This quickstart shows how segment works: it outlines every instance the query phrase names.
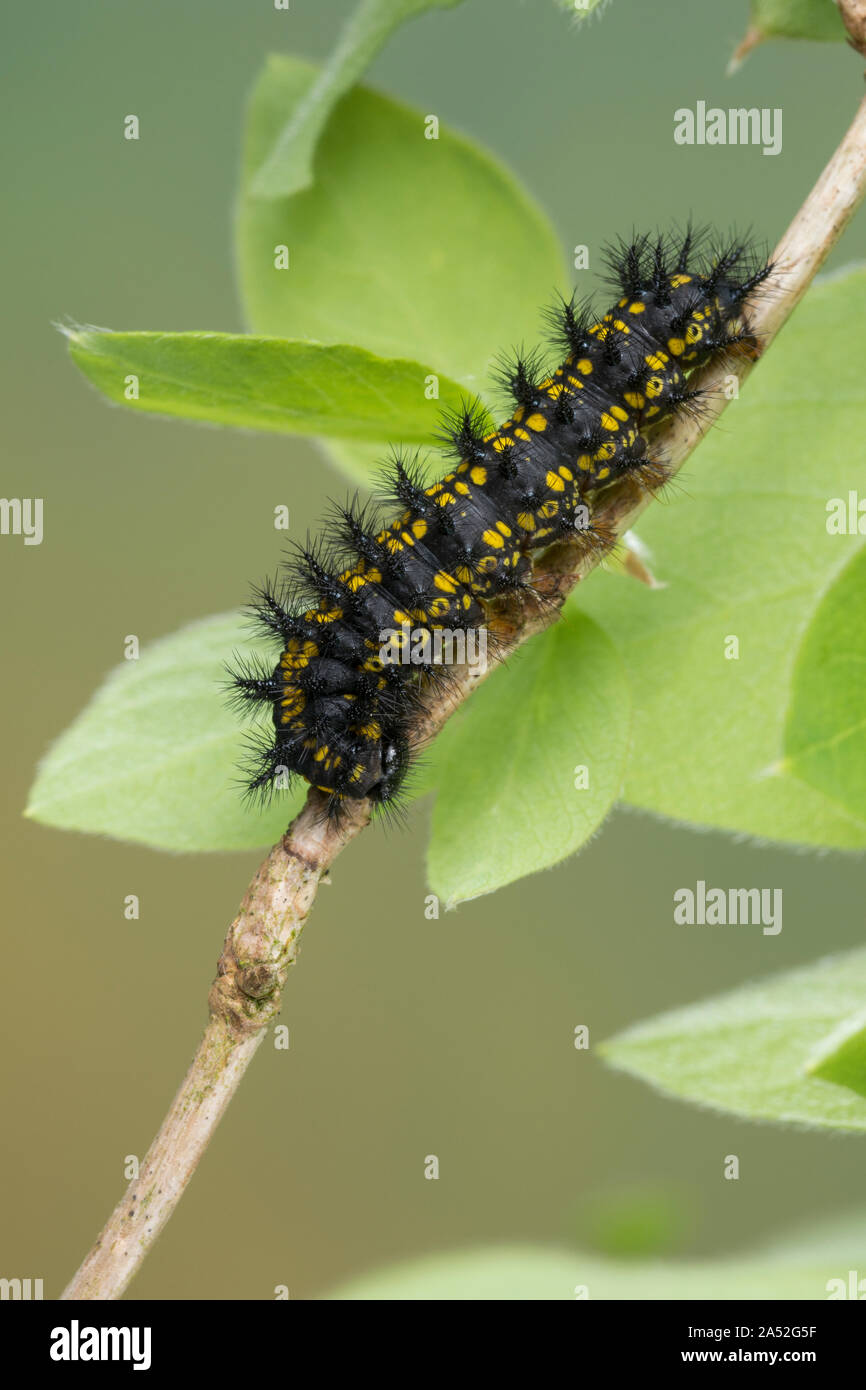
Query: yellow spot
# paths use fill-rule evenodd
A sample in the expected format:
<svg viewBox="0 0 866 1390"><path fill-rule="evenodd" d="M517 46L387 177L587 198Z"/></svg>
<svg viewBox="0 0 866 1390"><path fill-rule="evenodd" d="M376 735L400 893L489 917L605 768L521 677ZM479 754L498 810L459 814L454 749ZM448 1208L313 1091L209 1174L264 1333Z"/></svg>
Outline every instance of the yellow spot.
<svg viewBox="0 0 866 1390"><path fill-rule="evenodd" d="M549 519L557 515L560 506L556 500L551 499L546 502L539 508L538 515L540 518Z"/></svg>
<svg viewBox="0 0 866 1390"><path fill-rule="evenodd" d="M695 323L691 323L686 330L686 342L690 344L694 344L702 339L703 333L702 327Z"/></svg>
<svg viewBox="0 0 866 1390"><path fill-rule="evenodd" d="M578 457L576 461L579 469L583 471L587 471L591 468L592 462L590 455L585 454Z"/></svg>
<svg viewBox="0 0 866 1390"><path fill-rule="evenodd" d="M531 415L526 421L527 428L536 432L540 432L546 429L548 423L546 418L541 414L537 412Z"/></svg>
<svg viewBox="0 0 866 1390"><path fill-rule="evenodd" d="M468 461L464 460L459 465L457 469L457 474L462 474L466 473L469 469L470 465Z"/></svg>
<svg viewBox="0 0 866 1390"><path fill-rule="evenodd" d="M645 403L645 399L643 395L635 392L627 392L624 396L626 403L634 409L639 410L643 409Z"/></svg>
<svg viewBox="0 0 866 1390"><path fill-rule="evenodd" d="M616 319L614 322L614 327L618 330L626 334L630 333L630 328L626 325L624 321L620 319Z"/></svg>
<svg viewBox="0 0 866 1390"><path fill-rule="evenodd" d="M678 338L669 338L667 345L672 355L677 356L681 355L684 350L685 344L683 340Z"/></svg>
<svg viewBox="0 0 866 1390"><path fill-rule="evenodd" d="M454 579L445 572L440 570L434 577L434 586L442 592L452 594L456 591L456 585Z"/></svg>
<svg viewBox="0 0 866 1390"><path fill-rule="evenodd" d="M598 449L593 457L596 462L609 460L614 457L616 450L615 445L611 442L607 442Z"/></svg>
<svg viewBox="0 0 866 1390"><path fill-rule="evenodd" d="M466 566L461 566L456 569L455 576L458 581L463 584L471 584L472 580L472 571Z"/></svg>
<svg viewBox="0 0 866 1390"><path fill-rule="evenodd" d="M484 556L476 564L476 571L481 574L493 572L497 569L497 560L495 556Z"/></svg>
<svg viewBox="0 0 866 1390"><path fill-rule="evenodd" d="M430 606L430 614L435 618L441 617L448 612L450 605L448 599L443 597L434 600Z"/></svg>
<svg viewBox="0 0 866 1390"><path fill-rule="evenodd" d="M589 359L583 358L576 363L577 370L583 375L590 375L593 370L593 364Z"/></svg>
<svg viewBox="0 0 866 1390"><path fill-rule="evenodd" d="M646 308L645 304L639 301L634 301L629 307L629 312L633 315L638 315L644 312Z"/></svg>
<svg viewBox="0 0 866 1390"><path fill-rule="evenodd" d="M625 306L627 302L627 298L623 298L618 301L618 306L616 306L621 308Z"/></svg>
<svg viewBox="0 0 866 1390"><path fill-rule="evenodd" d="M667 355L663 352L659 352L645 357L646 364L653 370L662 370L669 359Z"/></svg>
<svg viewBox="0 0 866 1390"><path fill-rule="evenodd" d="M531 513L523 512L517 515L517 523L519 527L526 531L530 532L535 529L535 518Z"/></svg>
<svg viewBox="0 0 866 1390"><path fill-rule="evenodd" d="M646 413L648 418L649 418L659 413L659 407L654 405L648 408Z"/></svg>
<svg viewBox="0 0 866 1390"><path fill-rule="evenodd" d="M546 485L553 491L562 493L565 489L565 484L558 474L548 470L545 480Z"/></svg>
<svg viewBox="0 0 866 1390"><path fill-rule="evenodd" d="M483 486L487 480L487 469L480 465L476 465L470 472L470 478L473 483L479 486Z"/></svg>
<svg viewBox="0 0 866 1390"><path fill-rule="evenodd" d="M558 471L561 477L567 481L573 480L573 474L567 466L561 465Z"/></svg>
<svg viewBox="0 0 866 1390"><path fill-rule="evenodd" d="M691 282L692 278L690 275L684 274L677 274L671 278L670 284L672 288L678 288Z"/></svg>
<svg viewBox="0 0 866 1390"><path fill-rule="evenodd" d="M560 396L565 389L564 383L557 383L548 387L547 393L551 398L556 399Z"/></svg>
<svg viewBox="0 0 866 1390"><path fill-rule="evenodd" d="M512 418L517 423L522 422L525 412L524 406L520 406L515 411Z"/></svg>
<svg viewBox="0 0 866 1390"><path fill-rule="evenodd" d="M599 481L602 481L608 477L610 473L610 469L608 467L604 467L599 469L596 476Z"/></svg>
<svg viewBox="0 0 866 1390"><path fill-rule="evenodd" d="M496 526L502 535L509 537L512 533L510 527L502 520L496 522Z"/></svg>
<svg viewBox="0 0 866 1390"><path fill-rule="evenodd" d="M611 406L611 412L619 421L626 421L628 418L628 413L621 407L617 405Z"/></svg>
<svg viewBox="0 0 866 1390"><path fill-rule="evenodd" d="M426 520L419 518L414 521L412 527L412 531L416 539L422 539L428 530Z"/></svg>
<svg viewBox="0 0 866 1390"><path fill-rule="evenodd" d="M611 432L618 431L619 425L612 415L607 412L603 412L600 418L600 422L603 428Z"/></svg>
<svg viewBox="0 0 866 1390"><path fill-rule="evenodd" d="M494 449L500 452L506 448L514 445L514 439L508 436L502 435L494 440Z"/></svg>
<svg viewBox="0 0 866 1390"><path fill-rule="evenodd" d="M645 388L646 396L652 400L662 394L665 384L663 378L656 376L648 378Z"/></svg>
<svg viewBox="0 0 866 1390"><path fill-rule="evenodd" d="M488 529L483 532L482 539L491 549L501 548L505 545L502 537L496 530Z"/></svg>
<svg viewBox="0 0 866 1390"><path fill-rule="evenodd" d="M530 441L530 436L527 431L521 428L517 428L515 431L516 438L526 441Z"/></svg>
<svg viewBox="0 0 866 1390"><path fill-rule="evenodd" d="M443 507L455 503L456 499L452 493L448 492L442 492L436 499L436 504Z"/></svg>
<svg viewBox="0 0 866 1390"><path fill-rule="evenodd" d="M471 490L468 484L462 481L457 481L454 485L454 489L456 493L467 496L471 494Z"/></svg>
<svg viewBox="0 0 866 1390"><path fill-rule="evenodd" d="M583 383L578 379L570 375L567 378L569 384L575 389L584 389Z"/></svg>

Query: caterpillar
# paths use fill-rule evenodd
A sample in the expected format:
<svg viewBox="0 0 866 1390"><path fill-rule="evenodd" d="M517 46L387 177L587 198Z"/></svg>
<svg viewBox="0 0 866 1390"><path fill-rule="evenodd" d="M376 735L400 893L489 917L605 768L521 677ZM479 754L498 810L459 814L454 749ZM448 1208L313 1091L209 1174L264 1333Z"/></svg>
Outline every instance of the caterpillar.
<svg viewBox="0 0 866 1390"><path fill-rule="evenodd" d="M337 816L348 799L368 798L383 807L397 796L411 762L411 735L422 692L431 681L447 679L447 670L431 659L415 664L383 659L383 640L387 635L488 629L491 600L509 592L532 589L532 553L565 536L604 550L612 540L592 519L596 495L627 473L653 491L669 477L663 459L653 457L647 435L668 415L699 406L700 393L688 386L691 371L739 344L754 343L743 306L773 268L742 240L714 244L689 226L680 237L640 236L605 248L606 280L617 292L615 306L599 317L573 296L546 312L561 364L546 372L539 354L514 353L498 363L497 377L514 402L511 415L497 430L477 401L444 418L439 439L454 465L439 481L428 484L417 460L393 454L383 501L334 507L325 541L297 547L283 582L258 589L251 609L259 631L281 646L278 663L242 662L229 672L235 700L272 709L273 734L258 742L245 775L249 792L267 795L279 769L303 778L327 796L327 814ZM382 502L398 509L390 518Z"/></svg>

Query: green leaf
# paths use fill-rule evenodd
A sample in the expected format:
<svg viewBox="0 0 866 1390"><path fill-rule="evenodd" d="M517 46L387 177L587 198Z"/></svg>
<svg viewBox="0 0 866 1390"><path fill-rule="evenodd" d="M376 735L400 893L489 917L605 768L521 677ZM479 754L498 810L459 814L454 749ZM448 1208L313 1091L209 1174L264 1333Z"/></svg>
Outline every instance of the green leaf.
<svg viewBox="0 0 866 1390"><path fill-rule="evenodd" d="M252 196L268 198L284 197L300 191L313 182L313 157L318 140L335 104L354 85L396 28L409 19L433 8L452 8L462 0L362 0L344 28L329 60L274 138L272 146L256 173L251 186Z"/></svg>
<svg viewBox="0 0 866 1390"><path fill-rule="evenodd" d="M266 812L244 804L237 781L245 731L240 717L226 705L224 664L237 652L250 651L246 622L230 613L204 620L143 648L139 660L125 662L111 673L82 713L49 750L37 774L25 814L47 825L96 833L177 851L245 849L274 843L304 800L305 788L277 793Z"/></svg>
<svg viewBox="0 0 866 1390"><path fill-rule="evenodd" d="M464 710L459 711L439 737L434 755L438 786L429 856L429 876L433 890L451 904L494 890L521 877L553 865L578 849L600 825L620 792L630 728L628 687L615 648L594 624L576 614L536 637L481 686ZM578 768L587 769L588 786L576 788Z"/></svg>
<svg viewBox="0 0 866 1390"><path fill-rule="evenodd" d="M866 552L860 550L849 562L821 600L802 641L794 669L790 708L786 726L784 772L823 792L831 800L860 821L866 822L866 707L864 689L866 674Z"/></svg>
<svg viewBox="0 0 866 1390"><path fill-rule="evenodd" d="M528 1245L507 1245L446 1252L373 1270L325 1294L330 1300L409 1301L473 1300L575 1300L577 1289L587 1289L581 1297L597 1300L815 1299L859 1296L850 1290L849 1270L858 1266L866 1236L866 1214L858 1210L847 1215L843 1223L829 1222L795 1234L787 1240L711 1260L616 1260L578 1250Z"/></svg>
<svg viewBox="0 0 866 1390"><path fill-rule="evenodd" d="M751 23L765 38L786 37L816 40L846 40L847 32L834 0L751 0Z"/></svg>
<svg viewBox="0 0 866 1390"><path fill-rule="evenodd" d="M866 429L866 400L862 387L862 364L866 355L866 271L859 269L815 285L716 429L689 462L668 503L650 507L637 529L651 553L650 569L667 587L652 589L603 575L582 586L572 602L593 616L620 647L636 697L633 751L624 793L627 801L671 818L781 840L847 848L866 846L866 821L828 794L829 782L814 786L792 775L782 758L795 669L791 658L838 574L862 551L864 536L828 534L827 498L845 498L864 472L860 460ZM801 662L795 670L799 688L809 677ZM738 638L738 659L727 659L732 637ZM842 710L850 695L830 696Z"/></svg>
<svg viewBox="0 0 866 1390"><path fill-rule="evenodd" d="M837 1030L820 1043L807 1063L806 1069L811 1075L838 1085L845 1086L862 1096L866 1096L866 1011L862 1010L851 1019L844 1020Z"/></svg>
<svg viewBox="0 0 866 1390"><path fill-rule="evenodd" d="M847 32L834 0L751 0L750 21L746 32L733 54L728 67L729 75L737 70L752 51L766 40L774 38L793 38L832 41L847 40Z"/></svg>
<svg viewBox="0 0 866 1390"><path fill-rule="evenodd" d="M442 405L456 407L465 393L446 377L438 377L439 401L428 400L424 388L432 369L410 360L385 360L357 347L218 333L114 332L97 328L75 327L64 330L69 340L71 356L81 370L108 398L137 410L245 428L298 433L331 435L354 440L380 440L384 432L403 442L426 442L434 431Z"/></svg>
<svg viewBox="0 0 866 1390"><path fill-rule="evenodd" d="M855 1034L862 1023L863 1001L866 996L866 952L865 948L845 953L649 1020L601 1044L597 1050L610 1063L680 1098L750 1118L853 1131L866 1131L866 1087L863 1083L863 1042ZM848 1020L860 1020L853 1032ZM851 1076L859 1077L858 1086L851 1086Z"/></svg>
<svg viewBox="0 0 866 1390"><path fill-rule="evenodd" d="M308 90L316 71L294 59L270 58L254 92L249 114L238 226L240 276L248 321L259 334L361 345L380 356L423 361L475 393L485 389L490 358L509 343L537 337L539 309L564 282L561 253L548 221L506 170L474 145L440 126L438 140L425 139L425 116L359 87L343 98L331 115L316 150L314 186L290 198L261 200L250 196L250 183L284 124ZM290 269L274 269L274 247L289 247Z"/></svg>

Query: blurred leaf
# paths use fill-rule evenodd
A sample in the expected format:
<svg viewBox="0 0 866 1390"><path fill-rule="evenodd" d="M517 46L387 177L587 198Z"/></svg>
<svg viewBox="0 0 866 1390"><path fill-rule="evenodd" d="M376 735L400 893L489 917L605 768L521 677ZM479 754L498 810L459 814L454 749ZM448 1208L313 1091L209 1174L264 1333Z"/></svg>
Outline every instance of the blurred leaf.
<svg viewBox="0 0 866 1390"><path fill-rule="evenodd" d="M832 41L847 40L847 32L834 0L751 0L750 21L746 33L734 52L728 69L729 73L735 71L755 48L766 40L774 38L793 38Z"/></svg>
<svg viewBox="0 0 866 1390"><path fill-rule="evenodd" d="M528 874L553 865L578 849L601 824L619 793L625 766L630 724L628 690L620 660L612 644L594 624L576 614L538 636L490 676L438 737L434 758L438 789L428 861L431 887L450 904L487 893ZM577 790L575 771L585 765L589 786Z"/></svg>
<svg viewBox="0 0 866 1390"><path fill-rule="evenodd" d="M465 394L448 378L438 377L440 401L426 400L424 383L431 369L413 361L381 359L358 347L219 333L114 332L100 329L77 327L64 330L70 342L70 354L81 370L108 398L137 410L237 427L308 434L331 434L349 439L380 440L384 431L397 441L416 442L428 440L438 421L441 405L456 407ZM137 399L126 399L126 380L129 374L137 376Z"/></svg>
<svg viewBox="0 0 866 1390"><path fill-rule="evenodd" d="M333 1300L407 1301L476 1300L575 1300L577 1288L586 1288L589 1300L739 1300L798 1299L823 1300L849 1289L849 1270L858 1266L866 1236L866 1216L860 1210L847 1214L843 1222L825 1223L796 1233L785 1240L714 1260L615 1260L583 1252L549 1247L508 1245L449 1252L374 1270L324 1295Z"/></svg>
<svg viewBox="0 0 866 1390"><path fill-rule="evenodd" d="M633 750L624 793L626 801L672 818L779 840L849 848L866 846L866 823L827 792L841 785L831 779L828 760L815 768L816 786L793 777L782 759L794 672L792 657L835 579L863 548L864 536L827 534L827 499L844 497L865 472L859 461L866 429L863 363L866 358L866 271L859 269L815 285L725 416L688 463L668 504L652 506L641 519L640 536L653 555L653 572L666 588L625 585L603 575L582 586L567 607L586 610L618 645L636 693ZM853 670L845 670L845 689L838 696L826 691L821 710L838 717L849 699ZM799 661L796 670L797 685L828 678ZM738 638L739 659L724 657L729 637ZM851 774L846 795L857 796L857 773Z"/></svg>
<svg viewBox="0 0 866 1390"><path fill-rule="evenodd" d="M856 1131L866 1130L866 1099L846 1082L831 1084L814 1070L815 1057L823 1054L828 1040L850 1016L861 1013L866 992L866 952L865 948L842 954L649 1020L601 1044L597 1050L610 1064L691 1102L753 1118ZM837 1076L863 1055L859 1044L838 1062Z"/></svg>
<svg viewBox="0 0 866 1390"><path fill-rule="evenodd" d="M547 220L509 173L475 145L440 127L438 140L425 139L425 116L364 89L354 89L333 111L316 152L314 187L287 199L263 200L249 196L250 179L315 76L315 70L293 59L270 59L257 85L250 106L238 227L239 263L247 317L256 333L362 345L378 355L427 362L474 393L485 389L490 356L512 342L536 337L540 308L564 282L561 252ZM274 246L288 245L291 269L274 269Z"/></svg>
<svg viewBox="0 0 866 1390"><path fill-rule="evenodd" d="M866 591L866 552L859 550L821 599L802 640L793 671L791 702L785 732L784 772L814 787L861 822L866 822Z"/></svg>
<svg viewBox="0 0 866 1390"><path fill-rule="evenodd" d="M274 843L304 800L306 788L277 793L266 812L244 805L236 778L245 735L239 716L226 706L224 665L234 652L250 651L246 623L234 613L197 622L142 649L140 660L124 662L112 672L82 713L50 748L37 773L26 814L37 821L60 828L82 830L178 851L245 849Z"/></svg>
<svg viewBox="0 0 866 1390"><path fill-rule="evenodd" d="M576 1211L583 1238L597 1252L618 1258L661 1257L678 1246L682 1236L694 1227L694 1217L688 1210L680 1191L647 1185L630 1190L587 1190Z"/></svg>
<svg viewBox="0 0 866 1390"><path fill-rule="evenodd" d="M766 37L787 37L817 40L846 40L847 32L834 0L751 0L751 22Z"/></svg>
<svg viewBox="0 0 866 1390"><path fill-rule="evenodd" d="M452 8L462 0L362 0L346 24L327 62L300 102L287 118L252 181L252 196L270 198L288 196L308 186L313 180L313 159L317 142L335 104L354 85L396 28L408 20L432 8Z"/></svg>

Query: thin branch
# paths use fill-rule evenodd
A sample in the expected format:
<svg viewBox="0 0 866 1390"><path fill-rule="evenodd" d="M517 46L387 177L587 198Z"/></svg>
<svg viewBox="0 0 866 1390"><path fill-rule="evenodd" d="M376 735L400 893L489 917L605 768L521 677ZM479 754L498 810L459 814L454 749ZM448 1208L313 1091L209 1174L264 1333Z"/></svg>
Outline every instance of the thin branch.
<svg viewBox="0 0 866 1390"><path fill-rule="evenodd" d="M113 1212L100 1237L61 1297L65 1299L109 1300L119 1298L175 1208L237 1086L278 1011L287 974L297 955L301 933L321 880L339 851L369 823L370 806L361 802L339 826L322 818L322 796L312 790L302 811L261 865L227 934L209 1001L210 1016L200 1048L139 1173ZM774 253L775 270L750 317L762 353L787 319L846 226L866 190L866 98L847 133ZM553 620L570 591L599 561L570 544L560 543L544 553L534 572L534 584L547 601L543 606L531 599L502 607L493 618L504 657ZM702 371L696 384L710 392L702 417L679 416L658 434L673 472L681 466L728 402L720 388L731 371L744 380L754 363L742 357L735 363L715 364ZM447 691L429 699L417 732L418 743L429 741L486 674L480 667L461 670ZM652 498L626 478L604 495L595 516L606 528L621 537ZM851 0L850 16L866 25L866 0Z"/></svg>

